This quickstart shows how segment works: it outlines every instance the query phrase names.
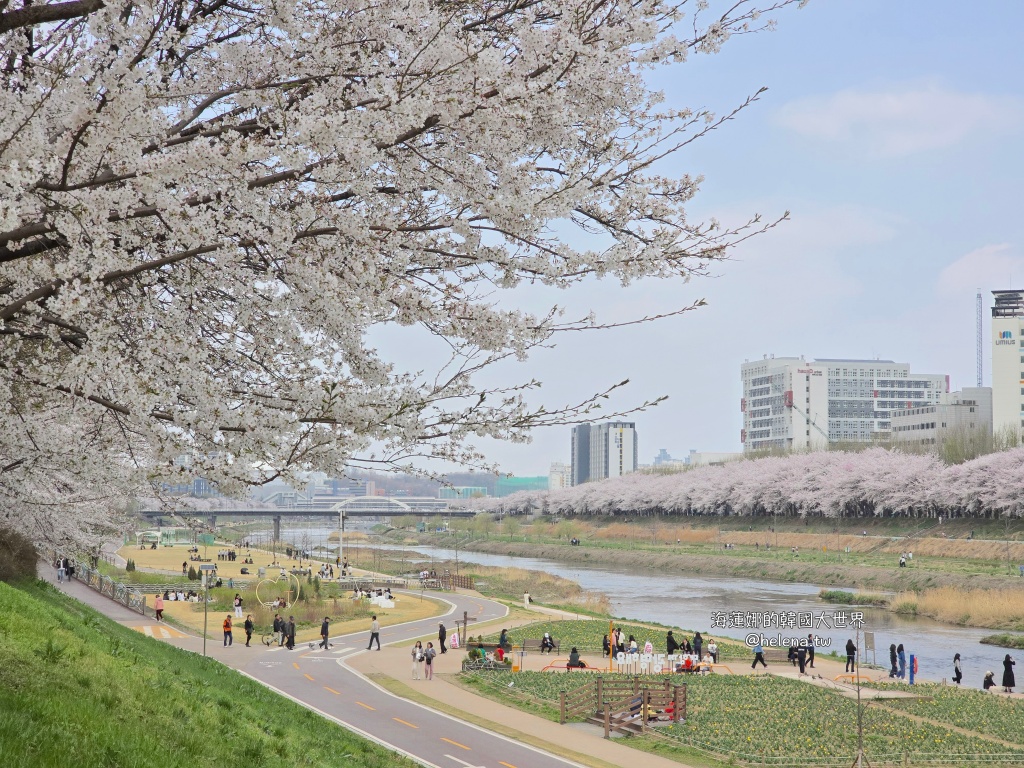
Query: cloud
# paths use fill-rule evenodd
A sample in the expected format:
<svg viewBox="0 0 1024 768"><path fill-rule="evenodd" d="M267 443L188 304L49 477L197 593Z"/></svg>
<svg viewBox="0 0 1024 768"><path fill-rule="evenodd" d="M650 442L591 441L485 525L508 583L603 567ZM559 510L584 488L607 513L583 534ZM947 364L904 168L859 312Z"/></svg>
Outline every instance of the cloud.
<svg viewBox="0 0 1024 768"><path fill-rule="evenodd" d="M872 155L887 157L904 156L954 145L973 135L988 132L1005 132L1019 127L1024 110L1018 98L959 92L932 85L875 91L848 89L830 95L798 99L782 107L775 117L777 123L806 137L826 142L850 144Z"/></svg>
<svg viewBox="0 0 1024 768"><path fill-rule="evenodd" d="M1017 285L1024 283L1024 256L1007 244L993 244L981 247L964 255L944 268L939 275L936 286L937 293L942 296L950 296L962 293L966 290L973 293L976 289L988 286L995 288L1012 288L1011 282L1015 279Z"/></svg>

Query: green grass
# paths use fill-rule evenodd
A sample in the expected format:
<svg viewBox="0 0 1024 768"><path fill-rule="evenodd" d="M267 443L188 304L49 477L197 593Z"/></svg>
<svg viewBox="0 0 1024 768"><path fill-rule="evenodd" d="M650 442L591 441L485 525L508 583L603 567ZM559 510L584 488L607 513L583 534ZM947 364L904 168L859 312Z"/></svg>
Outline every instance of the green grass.
<svg viewBox="0 0 1024 768"><path fill-rule="evenodd" d="M147 766L235 766L253 768L264 766L343 766L347 768L412 768L412 763L337 726L217 662L172 647L117 624L40 582L15 587L0 584L0 765L37 767L76 765L133 768Z"/></svg>
<svg viewBox="0 0 1024 768"><path fill-rule="evenodd" d="M743 676L715 675L704 677L687 677L688 722L656 729L661 742L755 764L782 762L809 765L826 765L852 759L857 747L856 702L827 690L798 681L770 676ZM1005 754L1014 751L999 744L912 719L880 707L868 706L864 714L866 754L902 757L904 751L920 757L942 758L947 756ZM557 721L559 690L572 691L593 680L593 676L527 672L513 675L475 672L459 675L468 686L502 701ZM657 744L648 738L623 742L657 752ZM1024 719L1012 720L1012 713L1000 720L1007 728L1020 727ZM987 709L976 712L977 718L995 712ZM1024 749L1020 749L1019 759L1024 761ZM506 685L511 679L515 684L511 690ZM604 675L609 679L626 676Z"/></svg>
<svg viewBox="0 0 1024 768"><path fill-rule="evenodd" d="M560 642L560 655L567 656L571 647L575 646L582 652L601 653L603 636L608 633L609 619L580 619L576 620L543 621L511 629L508 634L514 645L526 639L540 639L546 631ZM641 652L647 639L653 643L655 653L664 653L667 627L654 629L649 626L615 619L613 624L624 631L627 637L632 634L636 639ZM745 645L715 637L721 659L751 659L751 652ZM672 628L678 642L685 637L692 641L693 631ZM484 636L485 642L496 642L500 636L500 631ZM715 636L702 632L706 650L708 638Z"/></svg>
<svg viewBox="0 0 1024 768"><path fill-rule="evenodd" d="M993 645L1005 648L1024 649L1024 635L1017 635L1005 633L999 633L984 637L979 642L983 644Z"/></svg>
<svg viewBox="0 0 1024 768"><path fill-rule="evenodd" d="M842 590L836 590L822 589L819 593L819 599L833 603L841 604L885 606L889 604L890 598L884 595L857 592L855 593Z"/></svg>

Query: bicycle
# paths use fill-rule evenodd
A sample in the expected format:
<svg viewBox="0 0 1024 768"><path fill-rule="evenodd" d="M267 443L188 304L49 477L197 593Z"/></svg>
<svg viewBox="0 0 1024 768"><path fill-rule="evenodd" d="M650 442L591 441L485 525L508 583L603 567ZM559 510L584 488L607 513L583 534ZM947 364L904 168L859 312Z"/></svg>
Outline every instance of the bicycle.
<svg viewBox="0 0 1024 768"><path fill-rule="evenodd" d="M262 635L262 643L269 647L277 644L278 638L278 634L273 632L267 632Z"/></svg>

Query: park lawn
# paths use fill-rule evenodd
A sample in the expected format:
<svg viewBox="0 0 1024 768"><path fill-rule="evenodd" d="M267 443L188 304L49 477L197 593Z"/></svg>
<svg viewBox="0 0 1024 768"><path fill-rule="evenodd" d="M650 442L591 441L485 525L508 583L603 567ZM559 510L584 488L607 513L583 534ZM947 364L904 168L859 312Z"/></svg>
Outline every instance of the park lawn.
<svg viewBox="0 0 1024 768"><path fill-rule="evenodd" d="M370 617L375 614L383 627L431 617L443 614L450 607L432 598L400 594L393 609L381 609L364 600L356 601L347 598L303 601L296 602L288 609L281 612L284 616L295 615L297 622L296 641L302 642L319 638L322 616L331 616L331 636L336 637L357 632L369 631ZM166 601L164 615L175 623L200 635L203 631L204 613L202 603ZM208 626L209 636L220 637L222 623L226 614L231 614L236 638L243 636L241 626L244 619L235 618L230 607L231 591L225 588L212 591L215 603L209 607ZM271 629L274 611L261 607L243 604L244 614L253 614L257 636ZM240 593L246 601L252 598L252 591Z"/></svg>
<svg viewBox="0 0 1024 768"><path fill-rule="evenodd" d="M980 733L1024 746L1024 700L993 695L981 690L934 684L896 684L878 683L870 687L910 690L917 694L931 696L933 700L909 699L892 699L886 701L886 705L905 712Z"/></svg>
<svg viewBox="0 0 1024 768"><path fill-rule="evenodd" d="M581 653L602 654L602 638L609 633L609 621L625 632L627 637L631 634L635 636L642 653L645 641L650 640L656 653L664 653L667 627L620 620L592 619L571 619L542 621L511 629L508 634L514 644L519 644L526 639L540 639L546 631L560 642L560 654L567 655L574 645ZM750 649L740 643L715 637L721 659L752 659ZM686 638L692 640L694 631L672 628L677 641ZM497 642L500 632L484 635L484 642ZM702 632L705 651L711 634Z"/></svg>
<svg viewBox="0 0 1024 768"><path fill-rule="evenodd" d="M413 768L413 763L357 736L217 662L167 645L121 626L39 581L14 587L0 582L0 765L62 768L72 763L87 766L258 768L262 766L336 766L347 768Z"/></svg>
<svg viewBox="0 0 1024 768"><path fill-rule="evenodd" d="M199 546L199 555L210 559L210 564L217 566L217 575L226 583L228 578L245 580L254 584L257 580L258 567L272 568L275 553L255 548L237 550L239 559L232 561L222 561L217 559L217 553L222 550L233 549L233 545L218 542L207 546ZM180 575L183 563L198 569L200 564L189 560L191 544L163 545L154 550L148 548L140 549L134 544L122 546L117 554L126 559L133 559L137 567L165 571L169 575ZM293 558L287 558L282 550L276 554L277 563L287 569L299 566L299 561ZM243 561L247 553L251 553L253 564L247 565ZM247 568L250 573L246 575L241 574L241 568ZM313 561L314 569L319 568L321 562ZM311 561L303 559L302 564L306 568Z"/></svg>
<svg viewBox="0 0 1024 768"><path fill-rule="evenodd" d="M758 762L765 758L798 757L805 763L809 760L833 761L839 758L852 759L857 747L856 702L822 688L793 680L768 675L758 676L713 675L669 678L687 684L688 722L679 725L657 727L661 739L707 753ZM910 719L881 707L867 706L864 713L865 749L868 755L902 756L904 752L937 758L955 755L1004 755L1012 751L1002 745ZM479 693L552 720L557 720L559 690L572 691L593 680L593 675L536 672L512 673L494 672L460 673L460 681ZM658 751L650 741L629 739L620 743ZM621 675L601 675L607 679L629 678ZM1018 755L1024 759L1024 748Z"/></svg>

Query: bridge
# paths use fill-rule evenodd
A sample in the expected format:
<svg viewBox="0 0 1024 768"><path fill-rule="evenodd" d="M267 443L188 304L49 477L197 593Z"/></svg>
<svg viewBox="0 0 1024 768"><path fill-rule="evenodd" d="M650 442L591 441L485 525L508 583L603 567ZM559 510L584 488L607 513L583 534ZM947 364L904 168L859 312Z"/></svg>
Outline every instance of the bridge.
<svg viewBox="0 0 1024 768"><path fill-rule="evenodd" d="M272 518L274 523L274 538L279 540L281 520L314 517L338 519L357 518L384 518L404 516L431 517L472 517L476 513L470 510L449 508L448 500L425 497L397 497L360 496L344 498L332 503L321 503L315 506L275 507L254 508L250 507L228 508L209 510L183 509L157 510L143 510L138 514L150 518L176 516L208 519L215 526L218 517L231 517Z"/></svg>

